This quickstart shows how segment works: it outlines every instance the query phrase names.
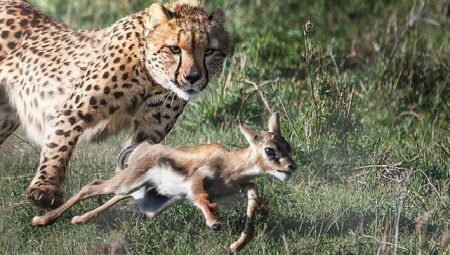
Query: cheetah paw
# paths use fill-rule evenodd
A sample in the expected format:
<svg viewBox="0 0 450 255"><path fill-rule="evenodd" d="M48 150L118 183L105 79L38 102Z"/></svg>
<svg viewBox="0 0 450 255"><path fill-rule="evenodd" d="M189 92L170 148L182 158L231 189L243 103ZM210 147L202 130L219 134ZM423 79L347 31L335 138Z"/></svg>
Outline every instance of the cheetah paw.
<svg viewBox="0 0 450 255"><path fill-rule="evenodd" d="M33 184L28 187L27 192L27 196L30 203L35 206L42 209L54 209L60 206L63 202L63 193L59 189L59 188L53 185L45 184Z"/></svg>

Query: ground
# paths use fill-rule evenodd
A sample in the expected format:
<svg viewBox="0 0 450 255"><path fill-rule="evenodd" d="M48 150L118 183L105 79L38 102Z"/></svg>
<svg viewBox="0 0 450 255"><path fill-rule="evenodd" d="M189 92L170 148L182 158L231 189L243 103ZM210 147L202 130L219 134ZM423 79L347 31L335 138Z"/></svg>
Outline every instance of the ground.
<svg viewBox="0 0 450 255"><path fill-rule="evenodd" d="M237 119L245 120L255 128L262 127L268 115L268 108L280 111L284 117L283 131L293 143L299 168L294 178L287 185L269 178L258 181L261 193L270 209L257 217L257 237L244 249L243 254L380 254L396 252L400 254L437 253L449 242L450 130L450 84L449 6L446 0L429 1L421 8L421 1L332 1L273 1L268 5L263 1L216 1L207 2L210 8L224 8L234 45L223 71L201 98L189 105L164 143L172 145L189 145L208 142L219 142L229 147L246 146L237 129ZM38 152L20 129L0 149L0 253L33 253L60 254L101 253L115 245L124 245L128 252L140 254L207 254L224 253L228 245L238 237L244 218L244 207L218 213L224 225L220 233L213 233L204 226L201 213L192 206L182 204L175 206L154 220L147 220L136 211L131 201L123 202L89 224L78 226L68 225L71 217L94 208L98 203L96 199L77 205L50 227L34 228L29 224L33 216L42 213L30 207L24 192L38 164ZM110 24L119 17L148 6L148 1L102 1L32 0L41 10L74 27L85 28L101 27ZM79 147L72 159L65 189L66 197L96 178L107 178L113 174L116 155L120 151L125 133L102 143ZM304 34L304 26L310 19L313 25L313 32Z"/></svg>

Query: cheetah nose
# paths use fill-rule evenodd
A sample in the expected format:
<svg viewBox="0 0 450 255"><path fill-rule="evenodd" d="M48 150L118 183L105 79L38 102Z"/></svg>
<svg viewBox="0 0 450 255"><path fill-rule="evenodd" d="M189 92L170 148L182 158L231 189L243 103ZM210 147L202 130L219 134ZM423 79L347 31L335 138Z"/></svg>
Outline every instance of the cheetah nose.
<svg viewBox="0 0 450 255"><path fill-rule="evenodd" d="M201 76L199 75L188 75L190 74L184 76L184 78L191 84L193 84L201 78Z"/></svg>

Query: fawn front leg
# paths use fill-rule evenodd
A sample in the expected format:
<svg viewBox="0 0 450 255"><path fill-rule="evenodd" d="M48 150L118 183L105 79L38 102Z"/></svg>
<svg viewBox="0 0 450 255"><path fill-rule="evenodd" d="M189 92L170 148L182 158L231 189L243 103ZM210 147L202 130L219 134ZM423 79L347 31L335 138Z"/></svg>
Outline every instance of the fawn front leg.
<svg viewBox="0 0 450 255"><path fill-rule="evenodd" d="M210 203L209 196L205 188L205 182L206 178L202 175L203 176L198 176L194 178L193 185L193 196L197 206L201 209L205 217L207 226L211 228L212 230L217 231L221 229L220 223L214 215L213 213L218 209L218 203Z"/></svg>
<svg viewBox="0 0 450 255"><path fill-rule="evenodd" d="M83 187L77 194L72 197L65 203L58 208L48 213L43 216L37 216L33 218L32 223L33 226L40 226L47 225L53 222L72 206L80 201L96 195L106 194L113 193L116 188L114 184L109 180L105 181L101 180L97 180Z"/></svg>
<svg viewBox="0 0 450 255"><path fill-rule="evenodd" d="M248 202L247 207L247 215L245 225L245 227L238 240L229 246L228 254L233 254L238 251L242 249L247 243L253 239L255 231L254 224L253 220L254 220L257 209L261 205L261 201L257 191L256 185L253 183L249 183L242 187L242 192L246 193Z"/></svg>

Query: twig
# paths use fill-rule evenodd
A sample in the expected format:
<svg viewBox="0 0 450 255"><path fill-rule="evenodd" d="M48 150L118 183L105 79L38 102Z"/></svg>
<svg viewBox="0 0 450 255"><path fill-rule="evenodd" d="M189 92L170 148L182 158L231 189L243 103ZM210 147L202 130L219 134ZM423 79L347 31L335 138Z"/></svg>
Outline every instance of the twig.
<svg viewBox="0 0 450 255"><path fill-rule="evenodd" d="M262 100L265 107L271 115L273 112L270 107L268 102L259 86L254 82L247 79L241 80L246 83L254 86L256 91L257 91Z"/></svg>
<svg viewBox="0 0 450 255"><path fill-rule="evenodd" d="M383 220L384 222L383 233L380 244L377 251L377 255L382 255L386 254L386 244L388 243L385 241L389 239L391 224L390 217L389 217L385 215Z"/></svg>
<svg viewBox="0 0 450 255"><path fill-rule="evenodd" d="M355 86L352 86L352 90L351 92L350 99L347 111L347 116L349 117L351 112L353 101L353 99L355 91Z"/></svg>
<svg viewBox="0 0 450 255"><path fill-rule="evenodd" d="M97 171L92 171L85 173L82 174L83 178L94 175L96 175L96 178L99 179L100 179L99 173L108 173L111 171L105 170L95 170Z"/></svg>
<svg viewBox="0 0 450 255"><path fill-rule="evenodd" d="M335 68L337 76L341 75L340 74L340 71L336 61L335 56L334 56L332 47L329 45L327 48L327 53L330 57Z"/></svg>
<svg viewBox="0 0 450 255"><path fill-rule="evenodd" d="M396 215L394 225L394 249L393 254L396 255L397 253L399 237L399 233L400 217L402 212L404 199L407 192L407 188L409 181L410 173L407 173L407 176L401 180L399 180L400 189L399 190L398 197L399 199L396 210Z"/></svg>
<svg viewBox="0 0 450 255"><path fill-rule="evenodd" d="M419 249L418 254L420 255L424 254L423 250L425 245L424 238L423 239L424 232L428 222L431 218L434 212L434 208L428 211L427 211L421 215L420 214L418 218L416 221L416 231L418 235L419 241Z"/></svg>
<svg viewBox="0 0 450 255"><path fill-rule="evenodd" d="M416 172L418 172L422 173L423 177L424 175L425 177L426 178L428 183L432 188L435 192L436 194L439 198L441 200L443 199L441 195L437 189L431 182L427 175L424 171L419 169L420 170L416 170Z"/></svg>
<svg viewBox="0 0 450 255"><path fill-rule="evenodd" d="M317 100L315 94L315 89L311 76L311 64L312 58L313 56L311 52L312 48L312 44L308 44L309 35L313 32L313 24L309 21L308 20L304 26L304 44L305 50L302 54L302 57L304 61L306 68L306 79L311 91L312 98L314 109L315 115L319 109L318 110L318 105Z"/></svg>
<svg viewBox="0 0 450 255"><path fill-rule="evenodd" d="M337 222L346 212L352 208L352 206L349 206L343 210L342 211L342 212L329 223L327 228L326 231L327 232L331 229L332 225L336 224L336 227L337 225L338 227Z"/></svg>
<svg viewBox="0 0 450 255"><path fill-rule="evenodd" d="M401 246L397 246L396 244L388 242L381 241L375 237L367 235L361 235L361 238L367 238L372 239L376 241L380 244L385 244L393 246L396 246L401 249L407 251L407 249Z"/></svg>
<svg viewBox="0 0 450 255"><path fill-rule="evenodd" d="M424 1L421 1L420 6L419 8L416 8L416 2L418 1L414 1L414 4L411 10L405 27L400 34L400 35L397 34L396 36L394 45L390 52L389 57L382 73L381 78L384 79L384 77L392 61L395 54L397 53L401 39L413 28L417 25L418 22L422 20L422 13L424 5Z"/></svg>
<svg viewBox="0 0 450 255"><path fill-rule="evenodd" d="M442 144L438 143L436 143L444 152L446 155L450 157L450 153Z"/></svg>
<svg viewBox="0 0 450 255"><path fill-rule="evenodd" d="M0 180L7 180L7 181L16 179L27 178L33 177L36 174L23 174L25 175L10 176L4 177L0 177Z"/></svg>
<svg viewBox="0 0 450 255"><path fill-rule="evenodd" d="M24 205L28 205L28 201L26 200L22 200L22 201L14 203L8 205L4 205L0 206L0 209L1 211L6 210L15 210L19 207Z"/></svg>
<svg viewBox="0 0 450 255"><path fill-rule="evenodd" d="M35 152L39 154L40 152L41 151L27 140L22 138L15 134L12 134L12 136L21 141L27 144L33 149L35 150Z"/></svg>
<svg viewBox="0 0 450 255"><path fill-rule="evenodd" d="M236 124L240 117L241 112L244 107L244 103L245 104L248 97L246 93L243 93L243 94L240 101L241 101L240 104L238 112L235 119L235 122Z"/></svg>
<svg viewBox="0 0 450 255"><path fill-rule="evenodd" d="M450 231L448 230L442 235L440 243L440 249L439 254L442 255L443 255L450 243Z"/></svg>
<svg viewBox="0 0 450 255"><path fill-rule="evenodd" d="M262 91L263 90L260 89L266 85L270 85L278 83L280 79L278 76L277 78L269 80L263 81L259 84L253 81L246 79L240 80L243 82L254 86L254 88L253 89L249 89L245 91L246 94L250 93L254 91L257 91L260 96L262 101L263 101L265 108L270 112L268 113L273 113L272 109L270 108L269 104ZM296 137L299 141L300 138L295 127L294 123L289 115L283 102L274 90L272 86L269 86L273 95L274 95L280 104L290 125L291 125L293 131L296 136Z"/></svg>
<svg viewBox="0 0 450 255"><path fill-rule="evenodd" d="M272 84L279 82L280 78L278 76L277 78L269 80L266 80L259 83L257 87L247 89L246 91L245 89L245 93L248 94L256 90L263 88L265 85ZM256 85L256 82L250 81L247 79L240 79L239 81L247 83L253 85L254 82ZM252 83L250 83L246 82L248 81Z"/></svg>
<svg viewBox="0 0 450 255"><path fill-rule="evenodd" d="M405 161L400 161L398 162L390 164L370 165L369 165L357 167L354 168L354 170L358 170L370 168L380 168L397 167L401 165Z"/></svg>

